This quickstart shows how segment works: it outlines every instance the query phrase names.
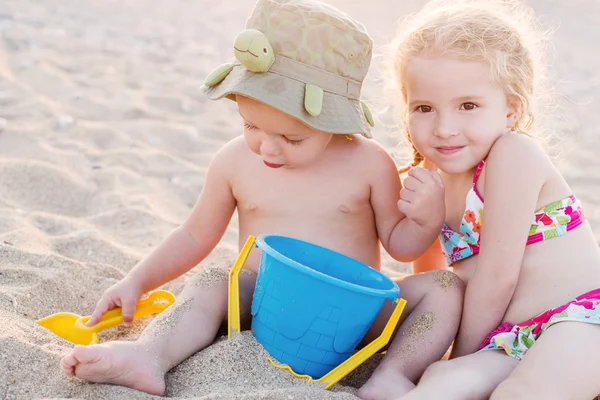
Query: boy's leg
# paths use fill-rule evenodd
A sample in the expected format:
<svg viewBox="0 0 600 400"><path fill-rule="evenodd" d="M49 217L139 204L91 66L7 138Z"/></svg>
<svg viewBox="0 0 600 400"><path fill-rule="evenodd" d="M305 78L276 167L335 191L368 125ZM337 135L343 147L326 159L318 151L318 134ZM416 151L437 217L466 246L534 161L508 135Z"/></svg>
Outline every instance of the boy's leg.
<svg viewBox="0 0 600 400"><path fill-rule="evenodd" d="M489 350L472 354L447 361L438 361L427 368L416 388L398 399L407 400L428 400L433 399L456 400L484 400L488 399L493 390L511 373L519 361L506 355L504 351Z"/></svg>
<svg viewBox="0 0 600 400"><path fill-rule="evenodd" d="M512 400L537 398L566 400L571 399L594 399L600 392L600 381L599 377L600 363L600 347L596 344L600 342L600 326L578 322L560 322L548 328L539 338L523 358L513 372L493 393L490 399L495 400L508 399Z"/></svg>
<svg viewBox="0 0 600 400"><path fill-rule="evenodd" d="M364 399L379 399L396 398L411 390L429 365L442 358L456 336L461 316L464 291L464 283L450 271L440 270L427 273L408 276L398 281L401 295L407 302L395 333L384 358L369 380L360 390L358 396ZM382 310L365 338L365 342L371 341L381 333L394 307L388 301Z"/></svg>
<svg viewBox="0 0 600 400"><path fill-rule="evenodd" d="M165 390L165 373L188 357L211 344L214 340L227 315L228 287L228 270L205 270L198 279L187 286L174 304L154 319L136 342L109 342L105 344L86 346L75 346L72 352L61 360L61 366L64 374L95 382L105 382L129 387L161 396ZM249 326L251 302L256 279L255 273L243 271L240 275L240 302L242 327Z"/></svg>

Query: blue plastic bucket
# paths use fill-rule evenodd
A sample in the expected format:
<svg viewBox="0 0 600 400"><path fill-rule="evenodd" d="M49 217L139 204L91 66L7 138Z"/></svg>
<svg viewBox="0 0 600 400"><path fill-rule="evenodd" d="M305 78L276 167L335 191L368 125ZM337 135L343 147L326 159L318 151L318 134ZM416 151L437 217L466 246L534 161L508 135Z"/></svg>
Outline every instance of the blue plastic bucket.
<svg viewBox="0 0 600 400"><path fill-rule="evenodd" d="M255 337L278 362L289 365L295 373L308 375L317 380L349 358L372 324L387 299L396 300L400 294L398 286L388 277L366 265L331 250L295 239L274 235L262 235L255 240L262 253L252 306L252 329Z"/></svg>

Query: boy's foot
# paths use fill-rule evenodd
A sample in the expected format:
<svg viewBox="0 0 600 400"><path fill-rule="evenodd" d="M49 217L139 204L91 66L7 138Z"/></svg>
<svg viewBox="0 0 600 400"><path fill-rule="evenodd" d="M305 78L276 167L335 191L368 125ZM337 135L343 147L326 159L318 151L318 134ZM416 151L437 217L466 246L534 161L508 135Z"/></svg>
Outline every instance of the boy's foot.
<svg viewBox="0 0 600 400"><path fill-rule="evenodd" d="M358 392L358 398L365 400L395 400L399 398L415 388L415 385L394 368L390 367L385 369L377 368L373 374L366 383L362 386Z"/></svg>
<svg viewBox="0 0 600 400"><path fill-rule="evenodd" d="M92 382L115 384L128 387L155 395L163 395L165 391L165 384L164 373L157 361L156 357L141 344L134 342L110 342L105 344L86 346L76 345L71 353L61 359L61 368L64 374L70 377L75 377Z"/></svg>

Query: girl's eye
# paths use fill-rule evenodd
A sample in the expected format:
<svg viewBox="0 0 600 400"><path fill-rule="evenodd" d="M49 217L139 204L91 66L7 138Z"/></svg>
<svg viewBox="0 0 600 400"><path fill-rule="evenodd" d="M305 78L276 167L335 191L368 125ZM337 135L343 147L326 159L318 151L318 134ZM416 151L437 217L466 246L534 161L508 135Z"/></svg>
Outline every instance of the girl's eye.
<svg viewBox="0 0 600 400"><path fill-rule="evenodd" d="M247 123L244 123L244 128L247 130L252 130L256 129L256 127Z"/></svg>
<svg viewBox="0 0 600 400"><path fill-rule="evenodd" d="M292 140L288 138L285 136L283 136L284 140L288 143L295 146L300 145L304 140L305 139L297 140Z"/></svg>
<svg viewBox="0 0 600 400"><path fill-rule="evenodd" d="M462 110L466 110L468 111L473 110L478 107L476 104L469 102L467 102L462 104L460 109Z"/></svg>
<svg viewBox="0 0 600 400"><path fill-rule="evenodd" d="M432 111L432 110L431 106L425 105L421 105L416 107L416 110L423 113L428 113Z"/></svg>

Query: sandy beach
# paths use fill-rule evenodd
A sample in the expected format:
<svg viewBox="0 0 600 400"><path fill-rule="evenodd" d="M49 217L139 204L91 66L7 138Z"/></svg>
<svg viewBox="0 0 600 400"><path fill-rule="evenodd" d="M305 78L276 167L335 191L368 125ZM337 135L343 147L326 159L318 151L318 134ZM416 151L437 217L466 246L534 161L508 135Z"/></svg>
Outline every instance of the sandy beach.
<svg viewBox="0 0 600 400"><path fill-rule="evenodd" d="M103 291L124 276L141 258L185 218L201 190L209 163L216 150L241 132L241 122L234 102L207 100L199 90L209 71L232 58L231 46L253 5L254 1L159 0L87 0L1 0L0 5L0 399L56 398L131 399L153 397L134 390L110 385L90 384L61 376L59 360L73 346L37 325L36 319L64 310L88 316ZM531 4L541 17L558 27L554 37L554 62L562 116L555 127L566 149L557 164L580 199L600 244L600 58L597 53L600 36L600 3L595 0L531 0ZM356 399L354 387L363 382L377 360L371 361L329 392L269 366L262 349L249 334L230 341L223 340L186 360L167 375L167 396L179 398L222 399ZM328 0L363 23L376 42L376 52L393 37L399 18L418 9L425 1L374 1ZM234 218L217 248L201 265L164 287L177 295L184 285L204 268L230 266L237 255L237 222ZM400 133L381 124L373 134L392 153L400 166L408 161ZM381 104L380 60L376 57L362 93L375 104ZM150 320L148 316L129 328L119 327L101 334L101 340L135 340ZM385 254L382 270L391 277L410 271L410 265L398 263ZM392 124L394 117L389 111L380 116L381 121Z"/></svg>

